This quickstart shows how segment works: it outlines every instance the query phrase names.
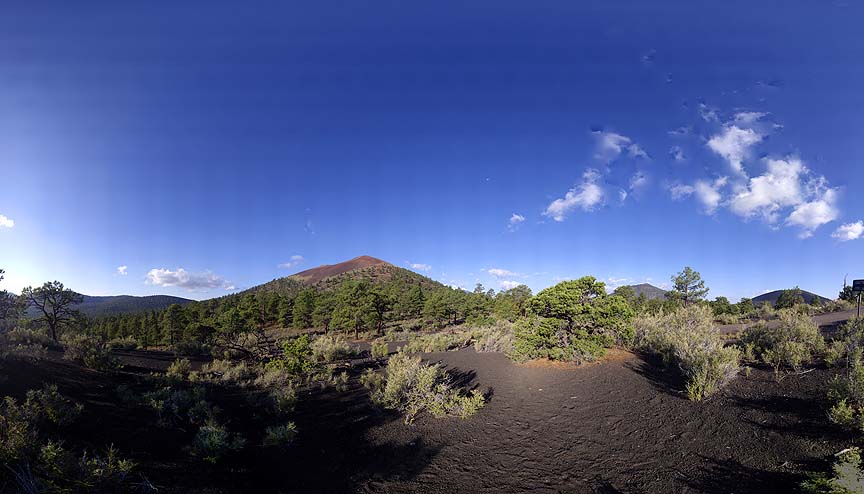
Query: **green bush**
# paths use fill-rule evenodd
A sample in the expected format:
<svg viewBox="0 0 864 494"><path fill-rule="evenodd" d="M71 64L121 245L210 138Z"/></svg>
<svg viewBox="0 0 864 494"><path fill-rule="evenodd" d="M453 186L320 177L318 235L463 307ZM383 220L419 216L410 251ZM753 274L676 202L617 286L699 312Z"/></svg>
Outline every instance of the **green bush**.
<svg viewBox="0 0 864 494"><path fill-rule="evenodd" d="M825 344L817 326L810 316L792 309L778 311L780 322L775 325L758 324L746 329L741 336L739 345L750 349L754 356L773 366L777 378L783 368L790 368L796 372L800 372L803 365L811 363L814 357L825 349Z"/></svg>
<svg viewBox="0 0 864 494"><path fill-rule="evenodd" d="M710 309L702 305L695 304L679 308L669 313L660 313L656 315L644 314L634 320L635 336L634 342L637 349L660 356L665 366L673 366L680 372L685 381L686 392L691 400L698 401L710 395L734 378L740 370L739 359L739 351L733 347L725 347L723 340L713 326L713 319Z"/></svg>
<svg viewBox="0 0 864 494"><path fill-rule="evenodd" d="M206 400L206 390L200 386L189 389L173 389L168 386L143 394L143 400L145 404L158 413L159 419L159 425L167 427L189 423L195 425L206 423L214 418L216 414L216 408Z"/></svg>
<svg viewBox="0 0 864 494"><path fill-rule="evenodd" d="M55 385L46 385L41 389L28 391L23 403L19 404L15 399L7 396L0 403L0 463L9 463L32 456L41 441L42 436L40 430L43 426L50 425L61 427L69 425L80 415L82 408L81 404L74 404L62 396Z"/></svg>
<svg viewBox="0 0 864 494"><path fill-rule="evenodd" d="M567 281L543 290L527 302L530 315L518 321L515 330L512 357L517 360L540 358L580 362L594 360L604 355L606 349L616 344L626 345L631 343L634 335L631 322L634 312L625 299L618 295L606 295L605 284L589 276L573 281Z"/></svg>
<svg viewBox="0 0 864 494"><path fill-rule="evenodd" d="M256 378L256 370L244 361L237 362L229 360L215 359L208 363L204 364L198 372L192 372L188 375L191 381L201 381L222 384L229 384L242 386L251 380Z"/></svg>
<svg viewBox="0 0 864 494"><path fill-rule="evenodd" d="M190 453L194 456L200 458L209 463L216 463L225 456L230 453L242 449L245 445L245 439L239 435L230 433L221 425L215 422L211 421L200 427L196 434L190 449Z"/></svg>
<svg viewBox="0 0 864 494"><path fill-rule="evenodd" d="M310 346L313 358L317 361L328 362L332 362L352 357L356 352L350 345L344 336L336 334L325 334L312 341Z"/></svg>
<svg viewBox="0 0 864 494"><path fill-rule="evenodd" d="M281 425L268 427L265 432L265 437L263 441L263 446L268 447L284 447L293 443L297 433L296 425L292 422Z"/></svg>
<svg viewBox="0 0 864 494"><path fill-rule="evenodd" d="M864 492L864 463L862 463L860 448L850 448L835 455L836 459L829 474L824 473L812 474L801 484L803 494L852 494Z"/></svg>
<svg viewBox="0 0 864 494"><path fill-rule="evenodd" d="M138 349L139 345L137 341L134 337L128 336L127 337L115 338L108 340L107 345L110 350L133 350Z"/></svg>
<svg viewBox="0 0 864 494"><path fill-rule="evenodd" d="M314 366L313 353L310 340L308 335L303 334L295 338L287 339L282 342L282 353L281 358L275 359L267 363L267 367L285 370L285 371L295 375L299 375L307 373L313 370Z"/></svg>
<svg viewBox="0 0 864 494"><path fill-rule="evenodd" d="M373 402L386 408L400 411L404 414L406 423L411 423L419 413L425 411L436 417L453 416L468 418L485 405L485 399L476 389L468 393L454 388L447 374L440 366L427 364L417 357L401 353L391 357L386 368L386 374L383 379L373 378L371 374L365 374L360 380L370 389Z"/></svg>
<svg viewBox="0 0 864 494"><path fill-rule="evenodd" d="M604 356L607 349L613 345L614 340L609 334L601 333L592 333L579 329L575 330L569 329L565 321L559 319L534 316L530 316L518 320L515 326L513 348L510 357L517 361L523 361L540 358L581 363L585 361L593 361Z"/></svg>
<svg viewBox="0 0 864 494"><path fill-rule="evenodd" d="M64 358L78 363L88 368L101 371L111 371L115 370L119 367L119 363L111 354L111 350L105 342L98 338L90 335L82 334L70 334L65 337L63 341L64 347Z"/></svg>
<svg viewBox="0 0 864 494"><path fill-rule="evenodd" d="M389 351L387 341L377 340L371 343L371 356L376 359L385 358L389 355Z"/></svg>

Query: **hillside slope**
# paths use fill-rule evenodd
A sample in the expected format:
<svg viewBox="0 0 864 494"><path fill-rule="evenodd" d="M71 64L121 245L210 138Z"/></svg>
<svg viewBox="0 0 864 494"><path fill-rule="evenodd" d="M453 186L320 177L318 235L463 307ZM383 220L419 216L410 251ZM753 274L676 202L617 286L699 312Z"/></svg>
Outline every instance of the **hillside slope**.
<svg viewBox="0 0 864 494"><path fill-rule="evenodd" d="M658 299L662 300L666 298L667 291L653 285L646 283L641 283L643 284L629 285L635 292L637 297L643 293L648 300Z"/></svg>

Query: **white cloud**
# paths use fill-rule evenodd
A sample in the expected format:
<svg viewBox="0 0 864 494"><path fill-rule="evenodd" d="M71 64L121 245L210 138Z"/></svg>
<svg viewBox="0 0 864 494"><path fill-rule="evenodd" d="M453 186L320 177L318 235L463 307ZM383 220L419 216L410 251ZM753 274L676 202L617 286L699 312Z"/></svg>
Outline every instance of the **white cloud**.
<svg viewBox="0 0 864 494"><path fill-rule="evenodd" d="M604 194L602 187L596 183L601 179L598 171L589 168L583 175L583 183L570 189L563 198L556 199L549 205L542 215L550 217L557 222L562 222L566 218L567 214L577 207L587 211L591 211L603 200Z"/></svg>
<svg viewBox="0 0 864 494"><path fill-rule="evenodd" d="M677 184L669 188L673 200L681 200L694 194L704 208L706 213L713 214L722 201L722 195L720 191L727 183L727 177L719 177L712 182L707 180L697 180L693 185Z"/></svg>
<svg viewBox="0 0 864 494"><path fill-rule="evenodd" d="M609 162L614 160L625 152L631 157L636 158L648 158L647 153L637 144L628 137L614 132L598 131L593 131L597 142L597 147L594 158Z"/></svg>
<svg viewBox="0 0 864 494"><path fill-rule="evenodd" d="M670 156L676 161L680 162L685 160L686 158L682 148L676 145L670 148Z"/></svg>
<svg viewBox="0 0 864 494"><path fill-rule="evenodd" d="M191 273L182 268L178 268L173 271L163 268L153 268L147 274L147 283L165 287L175 286L192 291L197 290L204 290L218 288L223 288L227 290L232 290L235 286L223 278L211 272L195 273Z"/></svg>
<svg viewBox="0 0 864 494"><path fill-rule="evenodd" d="M427 264L417 263L411 263L406 261L406 265L407 264L413 269L419 271L428 272L432 270L431 266Z"/></svg>
<svg viewBox="0 0 864 494"><path fill-rule="evenodd" d="M508 224L508 230L513 231L517 230L520 224L525 221L525 217L517 213L513 213L510 218Z"/></svg>
<svg viewBox="0 0 864 494"><path fill-rule="evenodd" d="M839 215L839 211L835 205L837 193L834 189L828 189L823 192L821 196L809 202L798 205L788 217L786 223L792 225L802 227L801 238L807 238L812 236L814 230L820 226L830 222L836 220Z"/></svg>
<svg viewBox="0 0 864 494"><path fill-rule="evenodd" d="M0 228L10 228L14 227L14 221L10 218L4 215L0 214Z"/></svg>
<svg viewBox="0 0 864 494"><path fill-rule="evenodd" d="M722 157L727 160L731 168L739 175L746 176L743 166L743 160L749 156L750 148L761 141L763 136L752 129L739 127L733 124L724 126L722 132L712 137L707 144L709 148Z"/></svg>
<svg viewBox="0 0 864 494"><path fill-rule="evenodd" d="M765 159L767 170L762 175L751 178L745 186L741 186L729 203L730 210L741 217L748 218L759 215L766 223L775 224L786 207L793 209L786 219L785 224L802 228L801 237L806 238L812 235L813 231L820 226L835 220L840 215L836 205L838 190L827 187L827 180L822 176L813 176L800 159L791 157L786 159Z"/></svg>
<svg viewBox="0 0 864 494"><path fill-rule="evenodd" d="M627 191L623 189L620 189L619 192L619 199L622 203L627 199L628 195L629 195Z"/></svg>
<svg viewBox="0 0 864 494"><path fill-rule="evenodd" d="M516 281L504 280L499 283L501 289L505 290L509 290L521 285L522 284Z"/></svg>
<svg viewBox="0 0 864 494"><path fill-rule="evenodd" d="M832 235L832 237L840 241L851 241L860 238L864 232L864 221L859 220L858 222L844 224L838 227Z"/></svg>
<svg viewBox="0 0 864 494"><path fill-rule="evenodd" d="M126 276L127 274L127 268L129 268L125 265L117 267L116 271L118 275L122 276Z"/></svg>
<svg viewBox="0 0 864 494"><path fill-rule="evenodd" d="M697 180L694 186L696 196L705 208L706 213L711 214L715 212L722 198L722 196L719 189L726 185L727 181L726 177L720 177L713 182L709 182L705 180Z"/></svg>
<svg viewBox="0 0 864 494"><path fill-rule="evenodd" d="M296 254L291 256L288 262L281 263L276 266L279 268L290 268L295 267L305 261L305 259L302 255Z"/></svg>
<svg viewBox="0 0 864 494"><path fill-rule="evenodd" d="M489 274L497 278L508 277L516 276L516 273L505 269L497 268L491 268L486 270Z"/></svg>
<svg viewBox="0 0 864 494"><path fill-rule="evenodd" d="M692 129L688 126L683 126L678 128L667 131L667 135L674 137L681 137L689 135Z"/></svg>
<svg viewBox="0 0 864 494"><path fill-rule="evenodd" d="M736 214L745 218L749 218L755 215L761 215L766 222L773 223L777 221L779 211L783 208L799 204L804 201L801 179L807 170L799 159L792 158L785 160L766 159L767 171L762 175L750 179L749 183L733 197L730 203L730 209Z"/></svg>

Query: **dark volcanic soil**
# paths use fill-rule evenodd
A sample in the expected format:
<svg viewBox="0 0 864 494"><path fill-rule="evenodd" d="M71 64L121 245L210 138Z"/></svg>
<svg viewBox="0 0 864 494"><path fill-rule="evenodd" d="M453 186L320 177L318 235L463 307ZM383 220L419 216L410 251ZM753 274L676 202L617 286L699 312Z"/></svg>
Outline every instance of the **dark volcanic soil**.
<svg viewBox="0 0 864 494"><path fill-rule="evenodd" d="M106 376L63 363L10 361L0 366L0 394L18 394L44 380L57 381L61 391L85 403L86 412L76 430L90 444L116 444L122 452L138 461L143 472L165 492L348 492L417 493L484 492L666 493L689 492L738 493L796 492L804 471L825 468L827 456L853 444L853 436L831 425L825 416L825 387L833 372L821 369L775 383L771 371L756 369L702 403L689 402L678 390L678 384L636 356L622 352L604 363L578 368L514 365L500 354L477 354L472 349L425 356L446 365L461 381L490 394L490 403L471 420L419 418L413 425L404 425L400 417L375 409L354 379L348 392L314 391L302 397L294 418L300 431L297 443L285 454L253 447L217 468L204 467L185 458L181 448L191 440L188 432L159 430L145 411L124 409L110 392L129 375ZM227 396L222 405L234 428L253 438L261 435L241 417L252 416L241 400ZM147 357L137 353L135 364L144 368Z"/></svg>

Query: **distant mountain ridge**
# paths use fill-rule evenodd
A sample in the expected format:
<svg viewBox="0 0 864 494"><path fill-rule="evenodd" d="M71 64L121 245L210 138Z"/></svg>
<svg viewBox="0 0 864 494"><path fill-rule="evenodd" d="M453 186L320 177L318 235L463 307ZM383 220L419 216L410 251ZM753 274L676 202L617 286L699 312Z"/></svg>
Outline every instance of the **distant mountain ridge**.
<svg viewBox="0 0 864 494"><path fill-rule="evenodd" d="M96 296L82 295L83 299L82 304L77 304L73 308L90 317L95 317L164 309L173 304L183 305L192 302L192 300L179 297L164 295L140 296L121 295L115 296ZM27 315L34 317L39 315L38 311L31 306L27 311Z"/></svg>
<svg viewBox="0 0 864 494"><path fill-rule="evenodd" d="M775 304L784 290L773 290L775 291L768 292L752 298L753 303L756 304L767 302L773 305ZM808 291L800 290L805 303L810 304L813 299L816 298L820 299L823 303L832 301L829 299Z"/></svg>

